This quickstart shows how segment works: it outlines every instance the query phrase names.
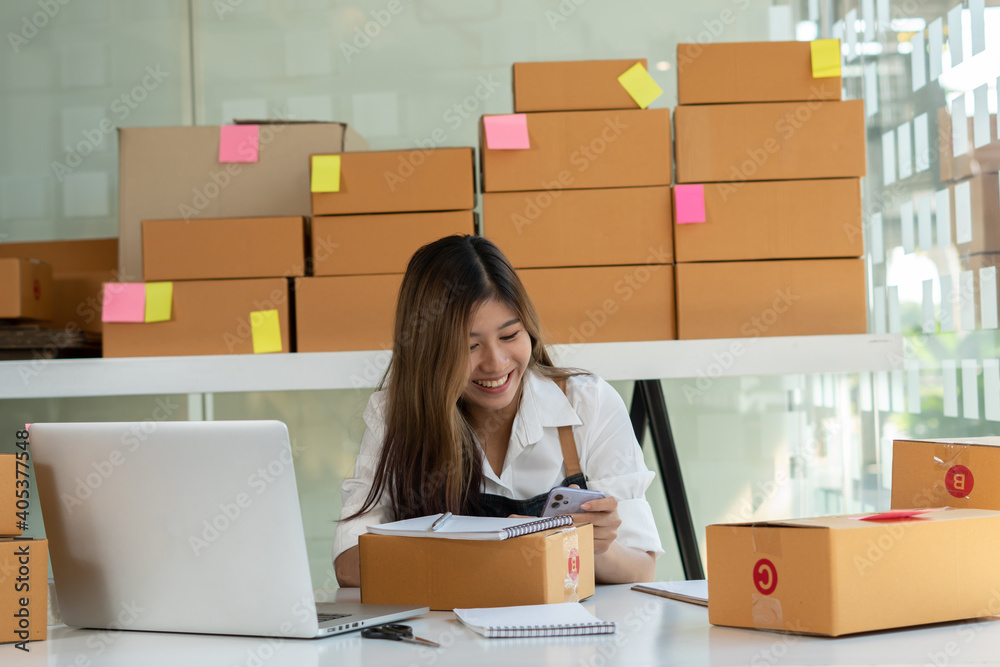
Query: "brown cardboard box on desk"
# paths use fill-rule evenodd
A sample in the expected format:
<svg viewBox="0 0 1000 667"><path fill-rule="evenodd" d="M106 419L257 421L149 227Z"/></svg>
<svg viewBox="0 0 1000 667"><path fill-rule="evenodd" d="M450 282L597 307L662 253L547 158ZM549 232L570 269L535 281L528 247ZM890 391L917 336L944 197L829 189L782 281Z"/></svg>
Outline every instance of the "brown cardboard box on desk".
<svg viewBox="0 0 1000 667"><path fill-rule="evenodd" d="M685 263L676 264L677 338L681 340L773 336L858 334L867 332L867 312L865 282L865 262L862 258Z"/></svg>
<svg viewBox="0 0 1000 667"><path fill-rule="evenodd" d="M36 539L0 538L0 572L8 572L7 576L0 577L0 644L16 642L45 640L47 636L48 582L48 562L47 539Z"/></svg>
<svg viewBox="0 0 1000 667"><path fill-rule="evenodd" d="M312 218L311 239L314 276L339 275L403 274L411 257L421 246L451 234L475 234L475 216L471 210L460 211L324 216Z"/></svg>
<svg viewBox="0 0 1000 667"><path fill-rule="evenodd" d="M189 220L143 220L142 226L143 261L144 281L245 278L292 277L305 275L305 223L303 217L263 217L259 218L212 218Z"/></svg>
<svg viewBox="0 0 1000 667"><path fill-rule="evenodd" d="M482 192L502 192L547 190L554 195L565 189L628 187L669 185L672 178L670 113L668 109L551 112L528 114L526 119L531 148L520 150L489 149L486 145L483 121L480 125Z"/></svg>
<svg viewBox="0 0 1000 667"><path fill-rule="evenodd" d="M472 147L419 149L407 151L377 151L341 154L340 159L339 192L310 192L313 216L352 214L434 211L471 210L475 205L474 164Z"/></svg>
<svg viewBox="0 0 1000 667"><path fill-rule="evenodd" d="M682 105L726 103L833 100L841 100L842 80L840 76L816 78L812 76L811 43L799 41L761 42L678 44L677 49L678 102Z"/></svg>
<svg viewBox="0 0 1000 667"><path fill-rule="evenodd" d="M263 278L258 279L183 281L173 282L170 320L164 321L142 322L104 322L103 343L105 357L128 357L232 354L253 354L262 337L258 333L266 333L259 324L272 322L252 313L277 310L280 349L268 352L291 353L289 293L288 278Z"/></svg>
<svg viewBox="0 0 1000 667"><path fill-rule="evenodd" d="M1000 510L1000 437L988 436L926 440L893 440L891 503L892 508L927 507L940 507L944 506Z"/></svg>
<svg viewBox="0 0 1000 667"><path fill-rule="evenodd" d="M15 454L0 454L0 537L9 536L20 536L23 531L18 525L17 506L17 458ZM22 465L21 472L26 472L27 468Z"/></svg>
<svg viewBox="0 0 1000 667"><path fill-rule="evenodd" d="M689 183L861 177L865 175L865 120L863 102L859 100L844 101L695 105L677 107L675 111L677 183Z"/></svg>
<svg viewBox="0 0 1000 667"><path fill-rule="evenodd" d="M118 238L20 243L0 243L0 257L35 258L52 265L53 291L52 317L42 327L72 331L77 330L96 333L102 330L101 313L101 300L104 283L118 281Z"/></svg>
<svg viewBox="0 0 1000 667"><path fill-rule="evenodd" d="M50 320L52 316L53 302L52 286L53 282L51 265L34 259L5 258L0 260L0 319Z"/></svg>
<svg viewBox="0 0 1000 667"><path fill-rule="evenodd" d="M646 59L616 60L533 62L514 63L512 70L514 109L516 113L543 111L599 110L606 109L638 109L638 105L617 79L637 63L648 69Z"/></svg>
<svg viewBox="0 0 1000 667"><path fill-rule="evenodd" d="M676 262L732 261L764 259L789 259L859 257L863 255L862 210L860 178L703 184L704 222L675 224L673 228Z"/></svg>
<svg viewBox="0 0 1000 667"><path fill-rule="evenodd" d="M593 552L593 528L589 523L573 527L549 530L498 541L442 539L365 534L360 536L361 594L363 603L373 603L429 606L433 610L542 604L578 601L593 595L595 588Z"/></svg>
<svg viewBox="0 0 1000 667"><path fill-rule="evenodd" d="M483 195L483 234L499 246L515 268L571 267L644 264L649 262L651 249L657 249L663 263L673 263L673 240L671 230L671 195L669 186L650 187L566 190L557 193L537 192L487 193Z"/></svg>
<svg viewBox="0 0 1000 667"><path fill-rule="evenodd" d="M1000 612L1000 570L995 563L1000 544L1000 511L953 509L882 521L857 520L861 515L707 526L709 622L719 625L832 636L981 617Z"/></svg>

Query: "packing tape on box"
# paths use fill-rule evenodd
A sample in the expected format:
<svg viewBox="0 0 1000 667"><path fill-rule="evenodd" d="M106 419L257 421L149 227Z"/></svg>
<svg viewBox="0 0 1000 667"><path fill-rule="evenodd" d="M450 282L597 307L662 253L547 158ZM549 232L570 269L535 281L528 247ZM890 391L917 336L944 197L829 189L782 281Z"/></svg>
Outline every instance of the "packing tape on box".
<svg viewBox="0 0 1000 667"><path fill-rule="evenodd" d="M755 560L752 576L755 589L751 594L751 609L753 628L778 629L783 627L783 615L780 601L773 594L777 587L778 579L777 569L772 559L780 559L782 555L782 543L780 529L771 526L757 527L751 524L750 529L751 545Z"/></svg>
<svg viewBox="0 0 1000 667"><path fill-rule="evenodd" d="M933 482L930 489L931 497L935 500L930 504L939 505L937 498L966 500L972 496L975 483L974 473L968 466L971 459L968 444L944 443L935 447L934 466L941 474Z"/></svg>
<svg viewBox="0 0 1000 667"><path fill-rule="evenodd" d="M566 565L566 573L564 578L565 602L579 602L578 584L580 567L580 559L578 530L574 527L563 529L563 554Z"/></svg>

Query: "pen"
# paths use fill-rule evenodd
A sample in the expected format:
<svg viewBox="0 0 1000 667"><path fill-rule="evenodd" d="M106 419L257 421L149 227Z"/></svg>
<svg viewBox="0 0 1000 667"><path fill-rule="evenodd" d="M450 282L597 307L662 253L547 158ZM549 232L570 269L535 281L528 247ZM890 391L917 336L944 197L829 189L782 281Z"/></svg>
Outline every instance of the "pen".
<svg viewBox="0 0 1000 667"><path fill-rule="evenodd" d="M443 527L446 522L454 515L449 511L447 511L443 514L433 522L430 528L431 531L436 531Z"/></svg>

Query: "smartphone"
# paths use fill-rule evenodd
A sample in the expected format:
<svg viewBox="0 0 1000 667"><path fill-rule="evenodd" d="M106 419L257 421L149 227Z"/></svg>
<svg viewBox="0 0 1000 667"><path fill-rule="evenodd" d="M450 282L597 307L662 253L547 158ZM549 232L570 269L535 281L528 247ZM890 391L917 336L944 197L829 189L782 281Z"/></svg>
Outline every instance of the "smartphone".
<svg viewBox="0 0 1000 667"><path fill-rule="evenodd" d="M557 516L564 514L574 514L583 512L581 505L589 501L604 498L605 494L599 491L566 487L559 486L552 489L549 494L541 517Z"/></svg>

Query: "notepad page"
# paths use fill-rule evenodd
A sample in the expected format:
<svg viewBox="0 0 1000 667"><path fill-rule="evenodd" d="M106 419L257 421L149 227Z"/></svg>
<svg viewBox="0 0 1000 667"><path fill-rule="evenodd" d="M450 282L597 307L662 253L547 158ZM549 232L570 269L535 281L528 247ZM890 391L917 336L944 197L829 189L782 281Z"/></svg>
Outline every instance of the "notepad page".
<svg viewBox="0 0 1000 667"><path fill-rule="evenodd" d="M435 534L440 537L455 533L498 533L505 529L535 522L542 521L539 517L520 518L498 517L484 517L452 515ZM417 532L430 532L431 525L442 515L437 514L393 522L369 527L369 532L376 532L380 534L398 534Z"/></svg>
<svg viewBox="0 0 1000 667"><path fill-rule="evenodd" d="M555 626L568 626L598 624L603 622L586 610L579 602L472 609L454 609L455 614L467 625L489 629L490 628L532 627L539 628Z"/></svg>
<svg viewBox="0 0 1000 667"><path fill-rule="evenodd" d="M708 600L708 593L707 580L700 580L677 581L665 582L655 582L643 583L642 586L648 588L655 589L687 596L695 599Z"/></svg>

